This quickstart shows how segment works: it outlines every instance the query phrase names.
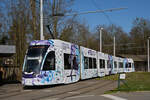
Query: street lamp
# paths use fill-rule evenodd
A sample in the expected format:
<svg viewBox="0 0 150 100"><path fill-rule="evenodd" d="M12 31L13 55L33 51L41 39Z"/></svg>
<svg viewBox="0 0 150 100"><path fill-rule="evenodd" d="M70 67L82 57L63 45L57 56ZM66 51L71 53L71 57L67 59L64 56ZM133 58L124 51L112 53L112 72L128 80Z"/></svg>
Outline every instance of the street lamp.
<svg viewBox="0 0 150 100"><path fill-rule="evenodd" d="M148 47L147 51L148 63L148 72L150 72L149 69L149 41L150 37L148 37L147 42L147 47Z"/></svg>
<svg viewBox="0 0 150 100"><path fill-rule="evenodd" d="M103 28L101 26L100 31L100 44L99 42L100 46L100 52L102 52L102 32Z"/></svg>
<svg viewBox="0 0 150 100"><path fill-rule="evenodd" d="M115 55L115 51L116 53L115 46L115 35L114 38L114 57Z"/></svg>

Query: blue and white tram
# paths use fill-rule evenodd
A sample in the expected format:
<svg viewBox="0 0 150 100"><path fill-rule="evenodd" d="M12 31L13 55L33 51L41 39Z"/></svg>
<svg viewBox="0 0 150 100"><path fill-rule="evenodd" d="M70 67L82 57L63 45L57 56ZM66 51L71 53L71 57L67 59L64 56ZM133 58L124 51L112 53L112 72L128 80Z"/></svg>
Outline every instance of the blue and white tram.
<svg viewBox="0 0 150 100"><path fill-rule="evenodd" d="M86 79L93 78L98 76L97 67L97 52L94 50L80 46L81 61L81 79Z"/></svg>
<svg viewBox="0 0 150 100"><path fill-rule="evenodd" d="M106 58L109 56L101 52L98 52L98 60L97 58L98 62L97 60L98 68L97 67L98 72L98 76L100 77L104 77L105 75L105 71L107 66L106 63L107 65Z"/></svg>
<svg viewBox="0 0 150 100"><path fill-rule="evenodd" d="M31 42L29 47L25 56L22 75L22 84L25 86L43 85L47 85L56 84L77 82L79 80L80 76L80 59L79 46L68 42L66 42L59 40L40 40L38 41L33 41Z"/></svg>
<svg viewBox="0 0 150 100"><path fill-rule="evenodd" d="M106 75L114 74L124 72L126 68L126 72L133 72L134 70L134 64L133 60L128 58L127 61L122 58L110 56L110 55L99 52L96 51L85 47L80 46L71 43L59 40L36 40L31 42L25 56L24 61L22 73L22 84L25 86L34 86L43 85L64 84L73 83L80 80L92 78L97 77L97 76L102 77Z"/></svg>

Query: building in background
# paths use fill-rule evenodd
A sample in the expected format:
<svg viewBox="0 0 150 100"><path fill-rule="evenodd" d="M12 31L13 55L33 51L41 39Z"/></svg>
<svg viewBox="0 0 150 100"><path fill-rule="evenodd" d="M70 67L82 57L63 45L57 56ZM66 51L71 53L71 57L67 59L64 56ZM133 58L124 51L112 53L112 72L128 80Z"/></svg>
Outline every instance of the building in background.
<svg viewBox="0 0 150 100"><path fill-rule="evenodd" d="M8 81L17 80L16 77L19 72L19 69L16 65L15 61L16 47L15 45L0 45L0 80L2 84L2 80L4 81Z"/></svg>

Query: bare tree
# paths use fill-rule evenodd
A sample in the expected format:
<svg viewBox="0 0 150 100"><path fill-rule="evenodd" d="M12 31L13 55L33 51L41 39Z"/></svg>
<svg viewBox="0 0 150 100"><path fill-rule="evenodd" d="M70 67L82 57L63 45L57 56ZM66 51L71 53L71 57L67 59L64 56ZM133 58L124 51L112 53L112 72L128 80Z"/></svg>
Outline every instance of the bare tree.
<svg viewBox="0 0 150 100"><path fill-rule="evenodd" d="M142 18L136 18L133 22L133 27L131 29L130 35L133 43L135 43L134 48L132 48L132 53L137 54L146 54L146 49L147 51L146 47L147 49L147 40L150 35L150 20L149 20Z"/></svg>
<svg viewBox="0 0 150 100"><path fill-rule="evenodd" d="M74 0L45 0L44 5L44 15L46 18L44 22L46 22L43 24L47 25L48 23L51 27L52 33L53 33L55 38L60 38L61 33L63 28L67 26L64 25L65 23L66 16L57 16L58 14L62 14L66 15L65 14L70 12L71 10L71 8L69 8L72 4Z"/></svg>
<svg viewBox="0 0 150 100"><path fill-rule="evenodd" d="M37 19L38 17L36 16L40 15L35 11L38 11L36 10L40 8L37 8L36 4L36 0L30 0L30 6L32 14L32 17L31 26L33 29L33 39L35 40L39 40L40 38L40 36L38 30L38 23L39 25L38 21L39 23L39 19Z"/></svg>
<svg viewBox="0 0 150 100"><path fill-rule="evenodd" d="M99 47L99 32L101 27L102 27L104 28L102 32L102 38L103 44L102 42L103 48L102 48L103 50L102 51L109 54L113 55L113 40L115 35L116 45L117 50L116 48L116 54L120 54L127 53L126 50L128 47L125 45L128 44L129 40L129 37L127 33L125 33L121 27L113 24L114 25L105 26L107 25L98 25L96 29L97 30L95 34L96 37L94 38L96 39L98 44L97 45L98 49Z"/></svg>
<svg viewBox="0 0 150 100"><path fill-rule="evenodd" d="M16 58L16 62L22 69L23 60L27 46L28 46L27 43L27 36L28 34L32 34L31 31L32 33L30 26L31 26L30 23L32 21L30 16L29 1L27 0L21 0L13 1L11 0L10 3L9 10L8 15L9 13L9 20L11 23L9 27L9 32L8 32L10 36L11 40L15 41L17 55L16 53L17 60Z"/></svg>

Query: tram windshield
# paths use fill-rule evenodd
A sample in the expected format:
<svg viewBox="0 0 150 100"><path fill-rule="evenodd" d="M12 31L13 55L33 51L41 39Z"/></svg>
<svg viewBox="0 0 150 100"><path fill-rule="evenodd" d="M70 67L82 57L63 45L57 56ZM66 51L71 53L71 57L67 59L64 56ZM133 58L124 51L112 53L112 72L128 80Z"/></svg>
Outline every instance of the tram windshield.
<svg viewBox="0 0 150 100"><path fill-rule="evenodd" d="M45 55L47 50L49 46L47 45L39 45L35 46L29 46L28 51L26 55L25 63L24 70L22 71L26 72L30 72L39 73L40 71L41 66L40 68L41 65L42 59L43 61L44 55Z"/></svg>

